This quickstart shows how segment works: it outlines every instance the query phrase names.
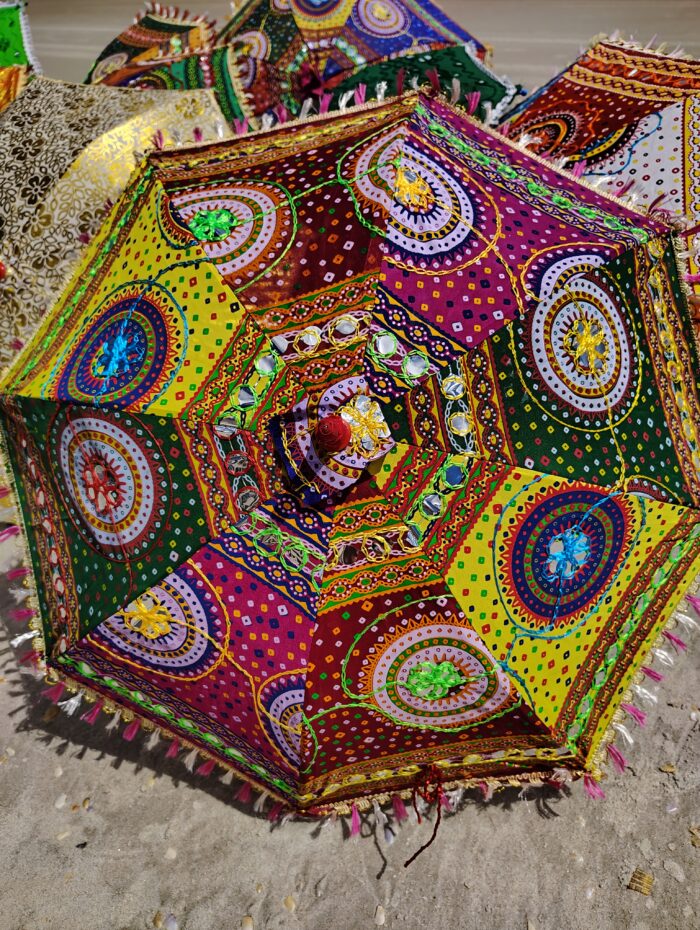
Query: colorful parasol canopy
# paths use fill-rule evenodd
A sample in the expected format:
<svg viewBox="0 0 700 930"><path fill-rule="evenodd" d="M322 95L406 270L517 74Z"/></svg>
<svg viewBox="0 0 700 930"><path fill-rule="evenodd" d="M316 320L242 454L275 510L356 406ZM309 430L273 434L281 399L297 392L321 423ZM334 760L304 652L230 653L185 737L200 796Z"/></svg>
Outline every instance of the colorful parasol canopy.
<svg viewBox="0 0 700 930"><path fill-rule="evenodd" d="M636 691L640 669L700 566L698 361L668 228L598 194L435 99L411 94L402 99L187 151L153 152L114 208L59 301L0 387L3 428L36 581L36 603L49 675L85 691L95 707L122 715L130 739L142 725L173 737L170 755L183 746L255 783L292 808L315 813L432 785L600 776L606 748Z"/></svg>
<svg viewBox="0 0 700 930"><path fill-rule="evenodd" d="M700 62L686 58L679 48L674 55L664 55L660 50L612 39L595 43L564 71L517 106L508 116L506 124L509 136L515 140L525 133L534 152L576 161L596 152L599 146L610 146L622 140L641 119L700 92Z"/></svg>
<svg viewBox="0 0 700 930"><path fill-rule="evenodd" d="M239 61L247 104L254 115L259 116L281 104L297 115L305 100L325 91L354 89L355 83L364 83L369 89L368 98L373 97L376 85L388 77L388 93L395 93L397 72L402 71L407 75L406 88L411 77L425 84L431 70L446 91L450 93L452 79L462 77L465 93L480 89L472 84L477 73L489 75L486 84L499 81L484 67L480 69L466 59L483 60L488 49L433 4L413 0L289 0L250 0L239 9L221 31L219 39L242 53ZM458 47L456 59L436 52L453 46ZM378 73L366 66L377 64L387 77L378 78Z"/></svg>
<svg viewBox="0 0 700 930"><path fill-rule="evenodd" d="M142 152L156 145L191 140L196 129L207 140L229 132L210 90L174 96L157 92L142 94L126 90L70 84L38 77L0 115L0 161L3 167L0 183L0 302L3 312L3 327L0 336L0 366L6 366L54 302L84 244L100 228L108 199L116 199L125 187Z"/></svg>
<svg viewBox="0 0 700 930"><path fill-rule="evenodd" d="M171 6L164 7L159 2L147 2L142 13L135 16L133 24L128 27L102 51L91 68L86 83L99 83L109 75L128 66L173 60L189 53L209 48L213 43L215 36L215 23L203 15L191 14L187 11L182 12Z"/></svg>

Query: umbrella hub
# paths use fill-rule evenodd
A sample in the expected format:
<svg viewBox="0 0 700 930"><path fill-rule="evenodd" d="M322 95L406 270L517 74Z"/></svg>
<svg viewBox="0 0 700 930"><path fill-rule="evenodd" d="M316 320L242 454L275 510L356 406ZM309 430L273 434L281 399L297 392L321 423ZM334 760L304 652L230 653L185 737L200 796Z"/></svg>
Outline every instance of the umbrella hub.
<svg viewBox="0 0 700 930"><path fill-rule="evenodd" d="M372 459L376 457L386 449L387 441L392 438L379 403L365 394L360 393L353 396L351 400L340 409L339 417L343 420L349 431L349 440L347 445L352 447L353 452L363 458Z"/></svg>
<svg viewBox="0 0 700 930"><path fill-rule="evenodd" d="M352 432L350 426L342 416L337 414L331 414L321 418L314 431L314 445L319 453L327 455L337 454L345 450L350 444L352 440Z"/></svg>

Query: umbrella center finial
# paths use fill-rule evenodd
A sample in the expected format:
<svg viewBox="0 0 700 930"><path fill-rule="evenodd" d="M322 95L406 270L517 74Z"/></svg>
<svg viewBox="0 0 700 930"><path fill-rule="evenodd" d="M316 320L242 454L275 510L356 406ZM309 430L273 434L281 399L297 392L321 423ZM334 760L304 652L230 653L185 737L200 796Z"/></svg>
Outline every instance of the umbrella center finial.
<svg viewBox="0 0 700 930"><path fill-rule="evenodd" d="M330 414L320 419L313 433L315 447L320 454L332 455L344 451L350 444L352 440L352 431L350 426L339 414Z"/></svg>

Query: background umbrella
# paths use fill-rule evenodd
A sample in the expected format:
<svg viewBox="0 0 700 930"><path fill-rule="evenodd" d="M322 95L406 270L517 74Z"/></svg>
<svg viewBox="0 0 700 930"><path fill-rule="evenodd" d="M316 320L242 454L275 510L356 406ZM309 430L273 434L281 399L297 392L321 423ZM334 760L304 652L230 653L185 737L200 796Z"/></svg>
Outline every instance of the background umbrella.
<svg viewBox="0 0 700 930"><path fill-rule="evenodd" d="M677 48L674 55L663 55L663 46L657 50L628 43L610 41L595 44L555 79L521 104L506 125L506 131L515 140L526 135L528 144L537 152L562 160L593 183L619 195L631 197L640 207L659 211L679 229L684 241L683 267L692 288L698 293L695 234L700 220L700 196L697 191L698 151L696 143L700 86L700 62L687 57Z"/></svg>
<svg viewBox="0 0 700 930"><path fill-rule="evenodd" d="M527 133L529 146L538 153L568 159L582 159L586 152L604 144L613 144L641 119L700 91L700 62L685 57L679 48L671 55L662 55L663 47L658 50L612 39L595 43L564 71L517 106L504 120L509 136L516 139Z"/></svg>
<svg viewBox="0 0 700 930"><path fill-rule="evenodd" d="M234 125L239 121L252 116L252 111L247 107L239 70L238 57L230 47L219 46L164 60L155 58L144 61L134 61L119 69L100 75L97 82L93 73L92 81L110 86L157 90L174 90L211 89L215 94L220 107L229 124Z"/></svg>
<svg viewBox="0 0 700 930"><path fill-rule="evenodd" d="M210 91L199 91L179 96L70 84L37 77L0 116L0 160L3 166L0 188L0 299L3 309L3 330L0 339L0 364L6 365L55 300L83 244L96 231L105 214L107 200L119 196L142 152L154 145L193 138L194 129L209 139L226 132L221 113Z"/></svg>
<svg viewBox="0 0 700 930"><path fill-rule="evenodd" d="M109 44L100 54L93 65L87 79L86 83L99 83L107 76L128 66L142 63L168 60L181 57L185 53L199 51L210 47L214 38L215 23L203 15L191 14L187 11L182 12L173 6L163 7L160 3L147 2L143 13L135 17L134 22Z"/></svg>
<svg viewBox="0 0 700 930"><path fill-rule="evenodd" d="M450 93L452 77L460 76L441 69L455 63L444 56L431 57L436 50L451 46L467 46L472 56L484 59L487 49L431 3L419 3L414 0L343 0L339 2L308 3L303 0L282 4L269 0L253 0L242 6L220 32L219 40L240 50L243 80L250 106L256 115L268 112L281 103L293 113L297 113L305 100L350 78L370 64L397 57L405 58L403 68L427 81L426 72L436 68L445 89ZM372 95L376 82L370 73L366 82ZM423 57L422 65L412 60L414 54ZM396 80L390 80L389 93L393 93ZM280 93L276 98L270 96L271 91ZM396 72L391 65L384 65L386 69ZM426 65L426 55L433 61Z"/></svg>
<svg viewBox="0 0 700 930"><path fill-rule="evenodd" d="M599 776L604 750L641 665L700 564L697 472L698 410L695 355L667 229L582 186L434 100L413 97L194 151L153 154L111 214L60 301L1 388L5 433L28 535L49 669L88 689L97 702L87 718L118 706L132 740L144 720L192 748L188 762L204 754L203 774L219 762L304 810L413 789L437 800L443 783Z"/></svg>
<svg viewBox="0 0 700 930"><path fill-rule="evenodd" d="M8 0L0 0L0 67L15 66L28 66L39 72L41 68L34 54L26 11L24 2Z"/></svg>

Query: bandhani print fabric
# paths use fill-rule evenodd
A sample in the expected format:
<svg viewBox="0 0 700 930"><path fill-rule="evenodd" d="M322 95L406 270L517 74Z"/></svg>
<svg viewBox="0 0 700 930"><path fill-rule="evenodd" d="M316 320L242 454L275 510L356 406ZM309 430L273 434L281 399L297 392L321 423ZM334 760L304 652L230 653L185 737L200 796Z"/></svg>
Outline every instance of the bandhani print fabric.
<svg viewBox="0 0 700 930"><path fill-rule="evenodd" d="M0 387L5 442L29 544L48 670L130 720L161 729L297 810L316 813L427 785L544 779L561 770L598 777L611 726L640 666L700 566L698 359L667 227L601 195L484 129L444 102L421 94L189 150L151 153L95 238L62 296Z"/></svg>
<svg viewBox="0 0 700 930"><path fill-rule="evenodd" d="M56 299L85 242L97 231L111 199L115 201L126 185L141 153L155 145L154 137L159 131L161 144L190 141L196 128L206 140L229 132L211 91L198 91L177 95L75 85L38 77L0 114L0 161L4 167L0 179L0 257L6 273L0 281L0 303L3 309L3 328L0 337L0 366L7 366Z"/></svg>
<svg viewBox="0 0 700 930"><path fill-rule="evenodd" d="M21 66L30 67L38 73L41 69L34 54L25 3L21 0L0 0L0 68L15 66Z"/></svg>

